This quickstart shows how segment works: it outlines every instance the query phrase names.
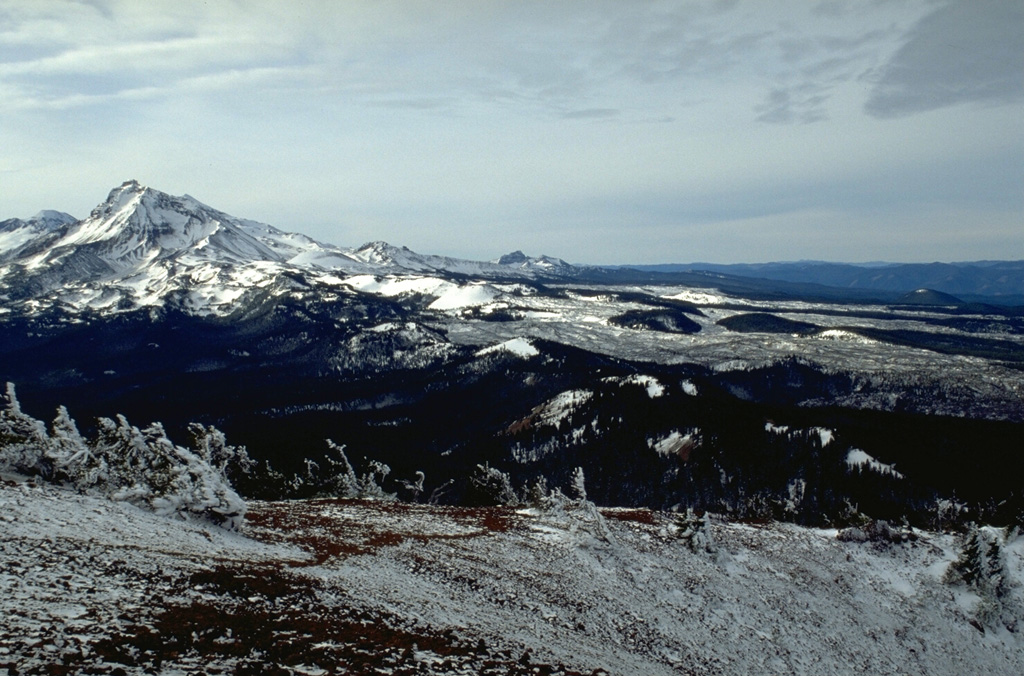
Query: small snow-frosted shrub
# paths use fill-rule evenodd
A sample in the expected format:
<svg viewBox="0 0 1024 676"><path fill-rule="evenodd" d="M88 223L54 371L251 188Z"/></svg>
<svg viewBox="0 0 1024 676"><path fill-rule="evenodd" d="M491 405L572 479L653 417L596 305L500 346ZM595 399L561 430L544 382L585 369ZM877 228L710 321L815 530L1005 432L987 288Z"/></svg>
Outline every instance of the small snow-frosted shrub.
<svg viewBox="0 0 1024 676"><path fill-rule="evenodd" d="M406 493L410 501L417 502L424 490L425 473L419 470L415 474L415 481L404 480L400 480L399 484Z"/></svg>
<svg viewBox="0 0 1024 676"><path fill-rule="evenodd" d="M545 495L541 494L546 491L547 481L542 477L530 488L530 504L539 514L548 520L564 525L571 532L584 532L606 542L611 542L611 532L603 516L595 503L587 499L583 469L578 467L573 471L572 488L575 498L567 496L556 486Z"/></svg>
<svg viewBox="0 0 1024 676"><path fill-rule="evenodd" d="M837 533L837 539L846 542L871 542L881 544L899 544L916 540L916 535L908 528L894 526L884 520L868 520L858 526L853 526L842 529Z"/></svg>
<svg viewBox="0 0 1024 676"><path fill-rule="evenodd" d="M376 460L366 461L367 470L359 477L346 455L344 445L339 445L328 439L328 450L320 464L307 458L305 473L295 475L290 483L292 494L296 497L314 497L318 498L331 497L355 499L395 500L395 494L386 492L383 487L383 482L391 470L389 466Z"/></svg>
<svg viewBox="0 0 1024 676"><path fill-rule="evenodd" d="M693 553L716 553L717 549L711 530L709 513L705 512L702 516L698 516L688 507L686 512L677 515L674 522L677 537L684 542Z"/></svg>

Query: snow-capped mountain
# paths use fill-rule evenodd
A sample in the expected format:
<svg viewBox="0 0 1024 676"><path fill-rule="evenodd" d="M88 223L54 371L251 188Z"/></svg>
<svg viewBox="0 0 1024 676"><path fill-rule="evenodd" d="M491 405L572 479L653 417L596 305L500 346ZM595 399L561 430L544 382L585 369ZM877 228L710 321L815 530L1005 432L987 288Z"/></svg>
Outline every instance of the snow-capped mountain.
<svg viewBox="0 0 1024 676"><path fill-rule="evenodd" d="M187 195L177 197L143 186L133 179L112 190L107 199L82 221L58 212L45 212L27 221L13 219L0 225L0 278L8 288L6 298L34 302L40 309L56 305L72 310L115 311L162 304L172 295L181 307L200 313L229 311L247 290L273 286L284 273L331 274L331 282L353 275L476 275L489 278L547 276L571 273L574 269L563 261L548 258L530 259L520 252L491 263L420 254L382 242L372 242L351 250L319 242L302 234L283 232L269 225L234 217L212 208Z"/></svg>
<svg viewBox="0 0 1024 676"><path fill-rule="evenodd" d="M0 277L6 280L15 294L48 305L47 300L59 301L63 308L118 309L162 303L173 292L187 292L192 302L184 305L201 310L217 307L238 298L246 287L265 285L290 266L345 268L362 271L367 267L338 248L325 245L303 235L286 233L265 224L236 218L212 208L187 195L178 198L129 180L109 193L109 197L80 222L65 217L54 227L36 227L34 237L21 237L16 247L4 247L6 263L0 270Z"/></svg>

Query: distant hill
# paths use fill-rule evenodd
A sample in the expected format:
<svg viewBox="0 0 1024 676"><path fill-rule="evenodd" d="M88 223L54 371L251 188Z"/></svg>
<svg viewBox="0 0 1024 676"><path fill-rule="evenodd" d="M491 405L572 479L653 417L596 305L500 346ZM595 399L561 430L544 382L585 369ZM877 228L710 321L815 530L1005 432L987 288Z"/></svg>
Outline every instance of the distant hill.
<svg viewBox="0 0 1024 676"><path fill-rule="evenodd" d="M904 295L897 301L901 304L910 305L949 306L960 305L964 302L952 295L931 289L921 288Z"/></svg>

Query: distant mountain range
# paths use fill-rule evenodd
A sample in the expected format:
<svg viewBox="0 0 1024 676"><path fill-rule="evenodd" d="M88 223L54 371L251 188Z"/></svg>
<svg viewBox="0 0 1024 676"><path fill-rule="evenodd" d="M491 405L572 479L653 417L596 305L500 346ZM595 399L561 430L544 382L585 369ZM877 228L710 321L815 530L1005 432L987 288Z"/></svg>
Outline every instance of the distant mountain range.
<svg viewBox="0 0 1024 676"><path fill-rule="evenodd" d="M951 295L963 301L996 303L1002 305L1024 305L1024 261L989 261L915 264L903 263L850 264L815 261L759 263L755 264L719 264L705 263L617 266L647 272L667 273L708 272L726 275L794 283L813 284L850 290L892 293L905 293L921 289L929 289Z"/></svg>
<svg viewBox="0 0 1024 676"><path fill-rule="evenodd" d="M194 312L215 314L225 311L242 295L268 286L288 273L313 274L324 280L355 275L438 275L449 279L468 278L496 281L518 279L576 281L601 284L650 283L719 288L727 292L768 299L793 297L830 302L903 303L905 294L923 289L946 294L940 304L977 303L1024 306L1024 261L989 261L958 263L856 265L813 261L805 262L725 265L705 263L597 267L577 265L550 256L531 257L518 250L488 262L421 254L377 240L353 249L322 243L302 234L284 232L272 226L228 215L187 196L172 196L132 180L116 188L83 220L58 211L43 211L28 220L14 218L0 222L0 299L8 304L29 301L36 311L59 304L66 308L112 311L161 303L172 295ZM937 295L910 298L917 305Z"/></svg>

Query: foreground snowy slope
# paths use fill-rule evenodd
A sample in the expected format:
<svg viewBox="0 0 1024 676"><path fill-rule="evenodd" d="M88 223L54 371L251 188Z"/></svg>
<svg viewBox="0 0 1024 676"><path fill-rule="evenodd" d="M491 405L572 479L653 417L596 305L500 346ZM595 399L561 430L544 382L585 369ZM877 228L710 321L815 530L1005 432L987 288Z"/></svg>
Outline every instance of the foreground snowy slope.
<svg viewBox="0 0 1024 676"><path fill-rule="evenodd" d="M953 536L916 532L916 539L903 543L841 542L834 532L785 525L710 523L713 545L694 539L690 547L675 517L643 510L605 510L603 518L580 504L550 511L452 508L330 500L252 504L247 537L150 515L134 508L8 477L0 485L0 617L0 665L20 674L53 673L340 673L881 674L1015 674L1024 672L1024 642L1020 620L1023 541L1019 536L1004 545L1011 586L997 613L982 614L978 595L940 579L958 550Z"/></svg>

